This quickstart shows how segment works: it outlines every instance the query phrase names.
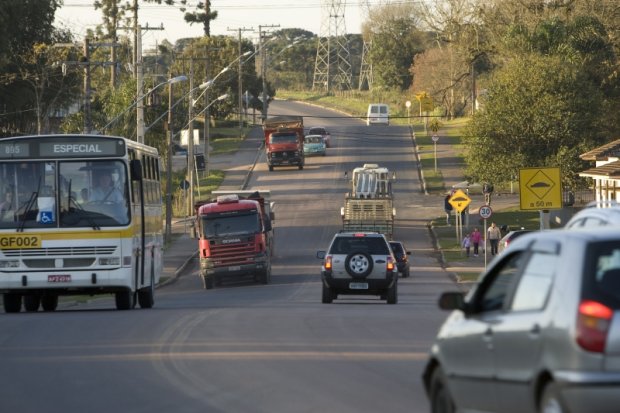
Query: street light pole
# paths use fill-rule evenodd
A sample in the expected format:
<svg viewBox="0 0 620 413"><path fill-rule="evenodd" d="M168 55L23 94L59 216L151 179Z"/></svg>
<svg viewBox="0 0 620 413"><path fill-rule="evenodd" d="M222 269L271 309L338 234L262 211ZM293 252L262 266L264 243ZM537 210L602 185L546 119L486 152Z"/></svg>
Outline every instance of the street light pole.
<svg viewBox="0 0 620 413"><path fill-rule="evenodd" d="M193 59L190 59L190 65L189 104L188 117L189 121L188 126L188 162L189 186L189 198L187 213L188 216L193 215L194 195L194 147L193 124L193 108L194 104L193 95Z"/></svg>
<svg viewBox="0 0 620 413"><path fill-rule="evenodd" d="M168 133L169 137L168 142L167 165L166 201L166 220L165 231L166 241L169 242L171 238L172 199L172 160L173 142L172 111L172 83L169 79L168 114Z"/></svg>
<svg viewBox="0 0 620 413"><path fill-rule="evenodd" d="M144 119L143 80L142 54L141 37L141 26L137 24L136 47L136 66L137 94L138 98L136 118L137 122L136 129L136 139L138 143L144 143L145 126Z"/></svg>

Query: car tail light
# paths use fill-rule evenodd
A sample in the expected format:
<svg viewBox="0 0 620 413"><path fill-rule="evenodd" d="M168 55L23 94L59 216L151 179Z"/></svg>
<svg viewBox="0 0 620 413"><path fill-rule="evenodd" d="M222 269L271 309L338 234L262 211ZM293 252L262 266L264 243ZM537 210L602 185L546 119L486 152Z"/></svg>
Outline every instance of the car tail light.
<svg viewBox="0 0 620 413"><path fill-rule="evenodd" d="M602 304L595 301L585 300L580 303L579 308L577 322L577 335L576 339L578 344L584 349L589 351L602 353L605 349L607 336L613 314L613 310Z"/></svg>
<svg viewBox="0 0 620 413"><path fill-rule="evenodd" d="M331 256L327 256L325 257L324 266L326 271L331 271L332 269L332 258Z"/></svg>
<svg viewBox="0 0 620 413"><path fill-rule="evenodd" d="M393 271L394 269L394 262L392 258L390 257L388 257L386 267L388 271Z"/></svg>

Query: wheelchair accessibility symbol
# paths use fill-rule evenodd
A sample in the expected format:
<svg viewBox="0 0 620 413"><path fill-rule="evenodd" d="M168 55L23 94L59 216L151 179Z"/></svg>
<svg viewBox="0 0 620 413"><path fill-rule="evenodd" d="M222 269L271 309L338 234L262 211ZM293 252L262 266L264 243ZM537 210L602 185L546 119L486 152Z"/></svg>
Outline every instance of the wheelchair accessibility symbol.
<svg viewBox="0 0 620 413"><path fill-rule="evenodd" d="M41 211L40 216L40 222L44 224L53 224L54 222L53 212L51 211Z"/></svg>

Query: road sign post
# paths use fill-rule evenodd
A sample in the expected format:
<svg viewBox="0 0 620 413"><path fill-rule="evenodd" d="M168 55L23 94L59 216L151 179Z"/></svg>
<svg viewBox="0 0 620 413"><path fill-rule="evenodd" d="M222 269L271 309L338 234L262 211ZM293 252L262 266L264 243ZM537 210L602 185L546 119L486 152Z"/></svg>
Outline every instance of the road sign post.
<svg viewBox="0 0 620 413"><path fill-rule="evenodd" d="M484 219L484 229L483 227L484 233L485 244L484 251L484 267L486 271L487 263L487 219L489 219L492 215L492 211L491 207L487 205L484 205L479 208L479 214L482 219Z"/></svg>
<svg viewBox="0 0 620 413"><path fill-rule="evenodd" d="M455 213L456 230L456 234L457 242L461 243L462 233L462 224L461 213L468 207L471 202L471 200L467 194L458 188L452 195L448 201L452 206Z"/></svg>
<svg viewBox="0 0 620 413"><path fill-rule="evenodd" d="M432 139L434 146L434 171L437 172L437 156L436 145L439 139L438 135L436 134L435 133L432 137Z"/></svg>

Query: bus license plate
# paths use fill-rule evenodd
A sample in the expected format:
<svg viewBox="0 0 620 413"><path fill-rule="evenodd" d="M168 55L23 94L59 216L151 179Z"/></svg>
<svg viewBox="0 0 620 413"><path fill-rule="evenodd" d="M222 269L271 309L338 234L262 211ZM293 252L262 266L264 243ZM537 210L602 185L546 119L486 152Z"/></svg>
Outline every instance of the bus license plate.
<svg viewBox="0 0 620 413"><path fill-rule="evenodd" d="M67 282L71 282L71 275L48 275L48 282L51 283Z"/></svg>
<svg viewBox="0 0 620 413"><path fill-rule="evenodd" d="M365 283L353 282L349 284L349 288L353 290L364 290L368 289L368 283Z"/></svg>
<svg viewBox="0 0 620 413"><path fill-rule="evenodd" d="M227 270L232 271L240 271L241 267L239 266L231 266L227 268L229 269Z"/></svg>

